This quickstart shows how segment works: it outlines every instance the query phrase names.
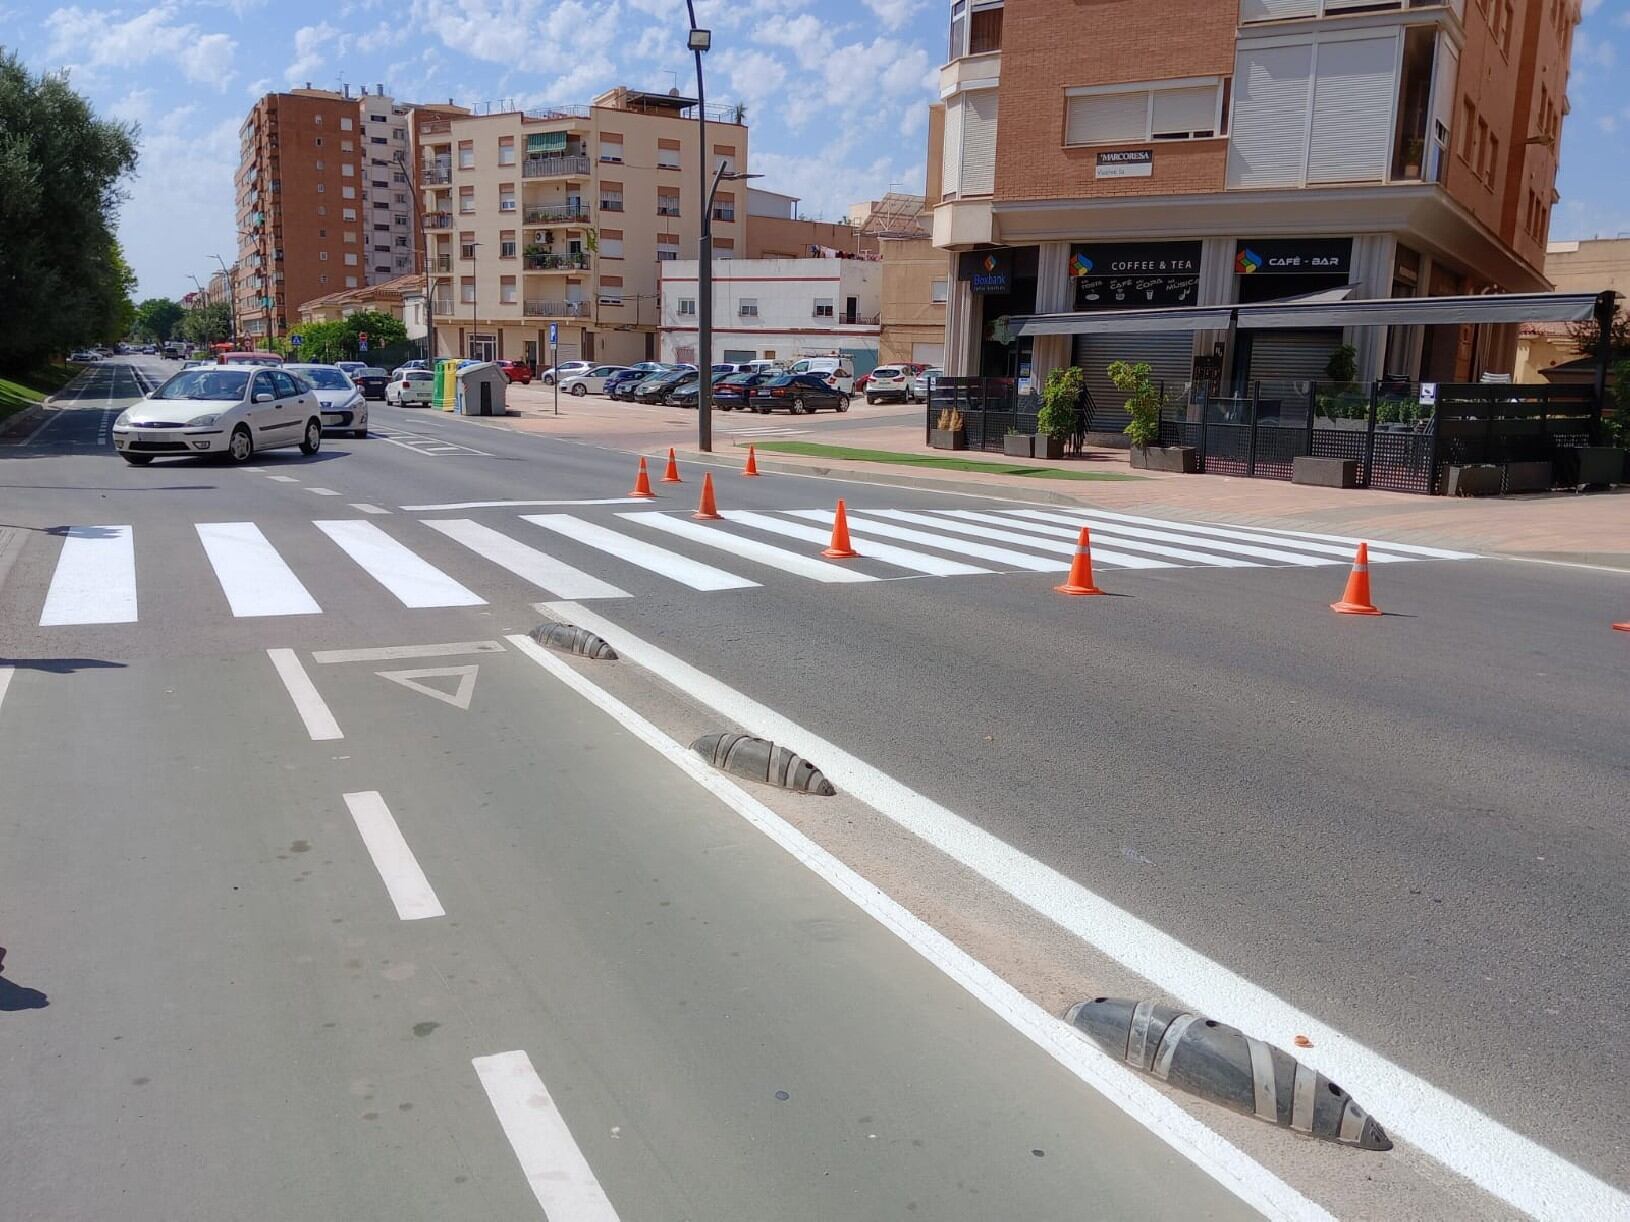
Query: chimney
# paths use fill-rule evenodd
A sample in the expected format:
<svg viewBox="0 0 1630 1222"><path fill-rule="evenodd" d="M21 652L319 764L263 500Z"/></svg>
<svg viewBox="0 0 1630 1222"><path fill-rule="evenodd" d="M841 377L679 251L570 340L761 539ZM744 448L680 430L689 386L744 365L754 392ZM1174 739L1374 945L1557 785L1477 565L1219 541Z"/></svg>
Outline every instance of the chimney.
<svg viewBox="0 0 1630 1222"><path fill-rule="evenodd" d="M343 97L348 99L350 96L348 83L342 85L342 89Z"/></svg>
<svg viewBox="0 0 1630 1222"><path fill-rule="evenodd" d="M310 90L312 87L312 83L308 80L305 84L305 89Z"/></svg>

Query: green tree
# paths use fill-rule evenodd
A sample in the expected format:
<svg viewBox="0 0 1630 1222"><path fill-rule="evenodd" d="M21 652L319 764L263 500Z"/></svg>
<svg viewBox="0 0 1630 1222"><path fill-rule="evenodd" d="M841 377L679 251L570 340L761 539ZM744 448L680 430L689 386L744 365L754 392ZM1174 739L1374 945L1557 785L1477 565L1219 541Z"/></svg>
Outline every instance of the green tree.
<svg viewBox="0 0 1630 1222"><path fill-rule="evenodd" d="M339 320L347 359L359 355L358 334L367 334L370 349L375 350L406 341L406 328L400 319L384 311L360 311Z"/></svg>
<svg viewBox="0 0 1630 1222"><path fill-rule="evenodd" d="M231 315L229 307L225 301L198 305L185 311L176 329L181 337L200 347L230 339L231 329Z"/></svg>
<svg viewBox="0 0 1630 1222"><path fill-rule="evenodd" d="M134 281L113 236L121 180L136 167L136 128L99 119L62 75L32 75L15 53L0 54L0 369L24 370L68 348L122 338L131 320L129 294Z"/></svg>
<svg viewBox="0 0 1630 1222"><path fill-rule="evenodd" d="M154 297L145 300L135 307L135 318L132 333L138 337L161 343L169 340L176 332L178 326L185 313L184 307L173 299Z"/></svg>
<svg viewBox="0 0 1630 1222"><path fill-rule="evenodd" d="M326 363L345 358L345 335L343 322L337 321L324 321L299 324L290 328L289 336L301 336L301 344L297 347L285 343L282 348L285 355L302 361Z"/></svg>
<svg viewBox="0 0 1630 1222"><path fill-rule="evenodd" d="M1160 394L1152 379L1152 367L1146 362L1130 362L1118 360L1110 363L1106 371L1109 380L1117 389L1127 395L1125 406L1130 418L1123 430L1134 446L1145 447L1158 443L1161 402Z"/></svg>

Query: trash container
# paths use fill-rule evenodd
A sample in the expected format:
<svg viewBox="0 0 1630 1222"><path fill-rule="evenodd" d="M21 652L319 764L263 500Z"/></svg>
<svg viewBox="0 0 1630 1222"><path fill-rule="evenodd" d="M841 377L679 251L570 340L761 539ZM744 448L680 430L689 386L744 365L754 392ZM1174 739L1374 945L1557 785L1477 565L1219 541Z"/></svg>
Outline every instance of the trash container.
<svg viewBox="0 0 1630 1222"><path fill-rule="evenodd" d="M435 376L431 405L439 410L448 411L454 410L456 398L456 371L463 362L456 358L443 358L436 361L434 372Z"/></svg>
<svg viewBox="0 0 1630 1222"><path fill-rule="evenodd" d="M456 371L457 394L455 411L467 415L505 415L507 410L505 396L508 380L502 368L490 361L464 365Z"/></svg>

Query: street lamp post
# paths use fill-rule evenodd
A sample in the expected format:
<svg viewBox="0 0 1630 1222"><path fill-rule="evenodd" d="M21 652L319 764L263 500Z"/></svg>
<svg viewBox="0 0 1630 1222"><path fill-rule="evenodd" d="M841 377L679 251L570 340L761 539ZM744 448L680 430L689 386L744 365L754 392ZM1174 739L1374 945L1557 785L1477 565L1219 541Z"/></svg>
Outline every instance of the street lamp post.
<svg viewBox="0 0 1630 1222"><path fill-rule="evenodd" d="M226 277L228 290L227 303L229 307L229 339L235 347L237 342L235 308L235 274L225 263L220 255L216 254L212 256L220 266L224 276Z"/></svg>
<svg viewBox="0 0 1630 1222"><path fill-rule="evenodd" d="M403 151L397 150L394 155L394 160L401 169L409 187L409 196L413 211L418 240L415 244L415 258L423 257L425 270L425 313L426 325L425 358L428 364L433 366L435 358L435 334L432 267L427 245L428 239L423 226L422 185L417 181L414 172L408 167Z"/></svg>
<svg viewBox="0 0 1630 1222"><path fill-rule="evenodd" d="M482 243L475 242L469 244L471 252L470 256L472 267L471 329L465 345L465 357L473 360L473 344L475 336L478 302L478 262L475 252Z"/></svg>
<svg viewBox="0 0 1630 1222"><path fill-rule="evenodd" d="M698 198L701 209L698 254L698 449L704 453L712 452L711 402L712 244L710 223L712 191L708 184L708 153L702 56L711 47L711 31L697 27L693 0L686 0L690 27L687 44L694 54L696 75L698 136L699 143Z"/></svg>

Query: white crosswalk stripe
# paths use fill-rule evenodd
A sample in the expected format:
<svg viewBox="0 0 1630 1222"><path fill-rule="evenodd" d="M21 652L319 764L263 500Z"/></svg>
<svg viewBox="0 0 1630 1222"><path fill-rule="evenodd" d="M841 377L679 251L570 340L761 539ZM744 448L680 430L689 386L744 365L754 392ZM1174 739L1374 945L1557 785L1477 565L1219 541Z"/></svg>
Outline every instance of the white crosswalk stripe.
<svg viewBox="0 0 1630 1222"><path fill-rule="evenodd" d="M1092 527L1094 562L1106 569L1169 570L1340 567L1352 556L1345 536L1224 524L1194 523L1083 508L857 509L847 519L858 558L834 562L822 558L835 515L832 509L726 510L720 522L701 522L680 510L623 508L598 510L623 530L571 513L519 514L510 505L497 526L470 518L312 519L311 530L284 527L275 546L254 522L194 523L205 561L235 618L313 615L324 612L297 572L312 564L323 566L324 590L383 591L409 609L449 609L502 604L504 592L453 577L484 561L558 600L626 598L675 585L705 592L755 588L778 576L815 583L860 585L887 579L1065 572L1081 525ZM139 530L129 525L67 527L39 614L41 627L134 623L138 617L137 580L176 582L176 574L147 554L138 571ZM1370 557L1396 563L1477 559L1471 552L1372 540ZM761 568L757 580L697 559L698 550ZM514 536L535 527L548 531L559 547L547 551ZM332 565L342 556L369 580L336 583ZM165 565L195 563L200 551L171 549ZM643 570L643 585L625 585L629 568Z"/></svg>

